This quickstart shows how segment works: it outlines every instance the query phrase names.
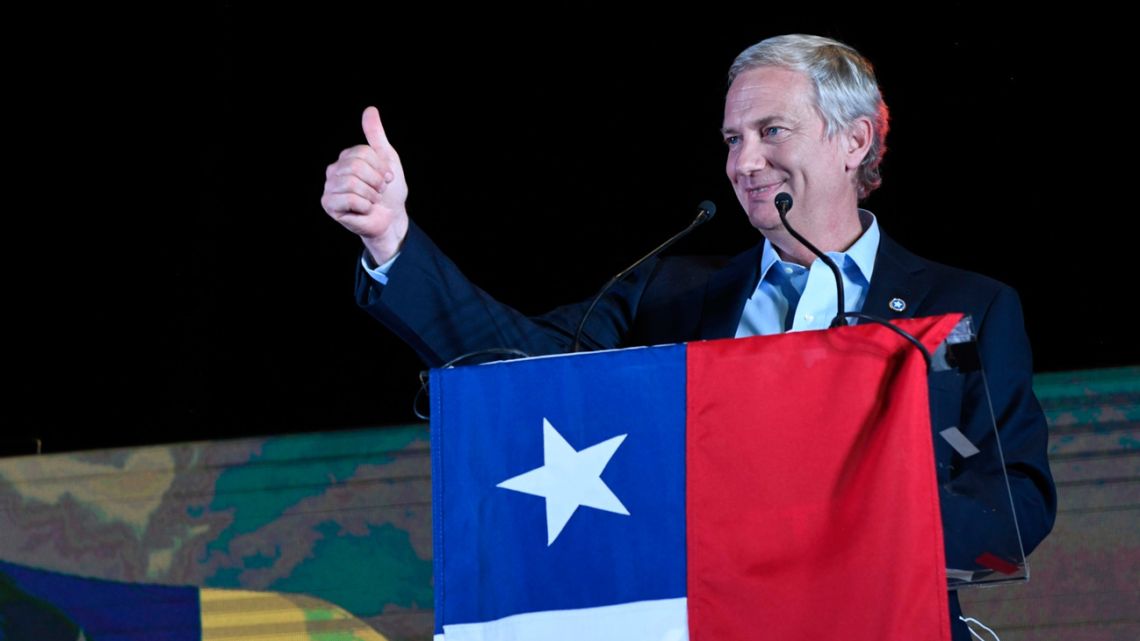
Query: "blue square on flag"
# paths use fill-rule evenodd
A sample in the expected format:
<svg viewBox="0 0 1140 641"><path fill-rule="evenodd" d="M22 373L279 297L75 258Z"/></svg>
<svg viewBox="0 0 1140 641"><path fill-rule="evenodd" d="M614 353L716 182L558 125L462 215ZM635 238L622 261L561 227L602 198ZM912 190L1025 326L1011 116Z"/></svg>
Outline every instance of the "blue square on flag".
<svg viewBox="0 0 1140 641"><path fill-rule="evenodd" d="M579 622L589 621L591 629L606 629L604 638L625 639L648 633L657 638L686 631L685 475L686 362L684 345L523 360L431 372L436 633L451 638L554 638L580 635Z"/></svg>

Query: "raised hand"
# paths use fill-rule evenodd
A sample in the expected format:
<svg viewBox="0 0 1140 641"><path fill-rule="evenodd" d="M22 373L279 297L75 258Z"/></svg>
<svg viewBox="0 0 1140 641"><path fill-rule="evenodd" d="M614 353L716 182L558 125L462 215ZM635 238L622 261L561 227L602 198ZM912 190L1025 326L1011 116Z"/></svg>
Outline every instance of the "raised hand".
<svg viewBox="0 0 1140 641"><path fill-rule="evenodd" d="M408 218L405 207L408 189L399 156L388 141L376 107L368 107L362 115L362 127L368 144L353 146L342 151L337 161L328 166L321 202L323 208L332 218L361 238L376 263L384 263L398 252L408 228Z"/></svg>

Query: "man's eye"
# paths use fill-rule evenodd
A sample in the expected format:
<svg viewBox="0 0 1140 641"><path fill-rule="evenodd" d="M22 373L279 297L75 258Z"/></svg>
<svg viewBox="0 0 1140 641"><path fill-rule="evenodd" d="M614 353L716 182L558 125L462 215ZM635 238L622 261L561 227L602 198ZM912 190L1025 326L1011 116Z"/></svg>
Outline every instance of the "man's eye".
<svg viewBox="0 0 1140 641"><path fill-rule="evenodd" d="M772 126L770 127L766 127L763 131L763 135L766 137L770 137L778 135L784 130L784 127Z"/></svg>
<svg viewBox="0 0 1140 641"><path fill-rule="evenodd" d="M724 140L725 144L731 146L738 144L740 137L736 135L726 136Z"/></svg>

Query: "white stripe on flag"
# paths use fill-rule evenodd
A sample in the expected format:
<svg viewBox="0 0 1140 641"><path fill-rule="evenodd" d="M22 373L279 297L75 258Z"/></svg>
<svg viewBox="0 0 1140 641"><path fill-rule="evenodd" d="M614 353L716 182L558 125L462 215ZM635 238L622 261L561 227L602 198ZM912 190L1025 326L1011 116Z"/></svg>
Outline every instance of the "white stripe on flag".
<svg viewBox="0 0 1140 641"><path fill-rule="evenodd" d="M544 641L580 641L585 638L594 641L688 641L687 598L679 598L637 602L591 608L537 612L514 615L490 622L444 625L444 635L435 635L434 641L515 641L522 639L540 639Z"/></svg>

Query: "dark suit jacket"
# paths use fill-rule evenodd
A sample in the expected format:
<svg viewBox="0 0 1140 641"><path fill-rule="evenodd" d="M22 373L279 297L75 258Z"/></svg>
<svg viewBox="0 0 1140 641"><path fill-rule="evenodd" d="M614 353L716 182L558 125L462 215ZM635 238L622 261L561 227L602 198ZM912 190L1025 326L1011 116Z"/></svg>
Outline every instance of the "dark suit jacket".
<svg viewBox="0 0 1140 641"><path fill-rule="evenodd" d="M1018 297L1012 289L987 277L920 259L882 233L864 313L889 319L959 312L972 315L983 370L937 372L929 377L933 426L956 426L982 450L995 447L989 409L992 405L1025 553L1030 553L1052 528L1056 510L1056 493L1047 460L1046 419L1033 393L1031 356ZM498 302L469 282L420 229L412 224L387 286L379 286L358 267L356 293L358 304L411 345L430 366L438 366L457 356L490 348L511 347L535 355L568 351L586 303L565 306L538 317L528 317ZM746 301L758 284L762 243L730 260L711 258L665 258L648 263L615 286L598 305L586 327L584 344L592 349L734 337ZM935 437L935 458L939 480L948 566L961 569L976 569L975 559L984 552L1013 557L1018 553L1017 539L997 520L1010 503L999 480L1001 471L977 457L963 459L946 441ZM951 618L955 641L971 638L961 621L956 593L951 594ZM907 303L902 311L893 311L887 303L896 298ZM1001 489L987 494L985 487Z"/></svg>

